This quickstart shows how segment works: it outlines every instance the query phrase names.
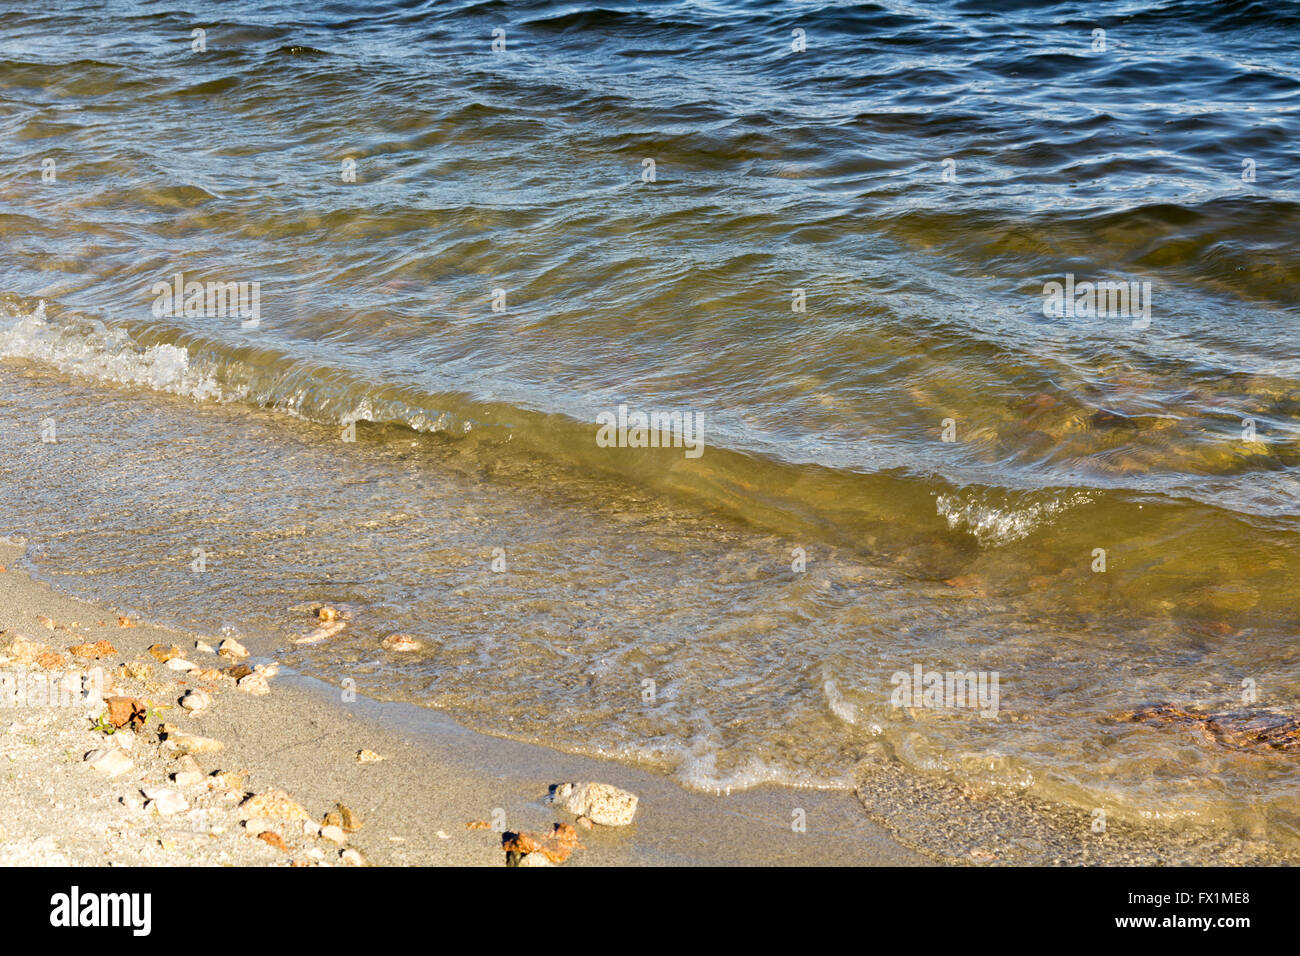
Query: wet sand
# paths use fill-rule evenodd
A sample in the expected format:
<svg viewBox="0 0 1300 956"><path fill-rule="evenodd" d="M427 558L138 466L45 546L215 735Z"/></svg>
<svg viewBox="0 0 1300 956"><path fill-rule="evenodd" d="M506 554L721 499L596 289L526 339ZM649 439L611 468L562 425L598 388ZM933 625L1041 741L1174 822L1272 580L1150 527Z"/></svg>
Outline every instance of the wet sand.
<svg viewBox="0 0 1300 956"><path fill-rule="evenodd" d="M631 790L641 797L634 825L580 830L583 846L565 865L916 865L930 860L898 843L868 819L854 794L767 787L721 796L686 792L669 780L634 768L478 734L424 708L357 698L345 703L339 689L283 669L270 680L271 694L255 697L228 685L215 689L213 706L195 716L177 706L178 698L197 681L154 662L145 649L154 644L175 645L202 668L232 663L193 649L197 638L216 647L221 637L151 626L118 627L118 611L65 596L18 570L22 546L0 543L0 655L16 634L64 653L71 645L107 639L118 652L101 660L118 693L148 699L168 724L225 743L223 752L197 755L202 771L247 770L246 793L283 789L318 821L339 802L357 812L365 823L346 843L372 865L504 865L499 832L467 829L468 821L483 820L541 833L573 817L544 804L549 784L594 779ZM168 781L178 764L161 750L152 717L127 753L135 766L111 780L84 762L86 752L111 745L84 707L0 707L0 863L18 865L287 865L292 862L339 864L340 846L280 824L285 852L253 837L239 820L238 795ZM164 817L140 807L141 790L168 787L185 795L190 809ZM124 661L149 662L150 674L143 681L115 675ZM358 763L361 749L382 755L381 762ZM804 810L806 832L792 829L796 809ZM68 669L88 662L69 657Z"/></svg>

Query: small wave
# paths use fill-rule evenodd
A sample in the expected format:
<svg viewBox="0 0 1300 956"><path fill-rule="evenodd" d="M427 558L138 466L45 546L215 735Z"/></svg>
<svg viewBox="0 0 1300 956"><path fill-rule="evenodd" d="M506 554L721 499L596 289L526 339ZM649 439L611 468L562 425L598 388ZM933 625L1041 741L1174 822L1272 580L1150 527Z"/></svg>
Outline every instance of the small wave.
<svg viewBox="0 0 1300 956"><path fill-rule="evenodd" d="M111 329L96 321L84 319L57 325L47 321L45 301L30 312L12 312L6 317L12 320L0 327L0 357L34 360L50 365L65 373L118 384L140 386L206 401L221 401L226 396L214 376L195 371L191 366L189 353L185 348L166 344L139 346L123 329Z"/></svg>

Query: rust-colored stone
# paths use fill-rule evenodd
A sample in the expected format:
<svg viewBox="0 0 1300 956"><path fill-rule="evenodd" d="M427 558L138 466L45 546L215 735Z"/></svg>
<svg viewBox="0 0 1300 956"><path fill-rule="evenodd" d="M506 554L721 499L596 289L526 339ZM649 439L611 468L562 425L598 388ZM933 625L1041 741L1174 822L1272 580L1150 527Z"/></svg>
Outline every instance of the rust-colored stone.
<svg viewBox="0 0 1300 956"><path fill-rule="evenodd" d="M288 848L283 839L277 832L267 830L257 834L259 839L278 850L288 853Z"/></svg>
<svg viewBox="0 0 1300 956"><path fill-rule="evenodd" d="M559 864L565 862L575 849L584 848L578 841L575 828L569 823L557 823L549 836L544 838L525 832L505 832L502 837L502 847L507 855L507 864L517 864L519 858L530 853L539 853L552 863Z"/></svg>
<svg viewBox="0 0 1300 956"><path fill-rule="evenodd" d="M117 650L111 643L105 640L101 640L93 643L84 643L70 647L69 652L76 656L94 660L98 660L104 657L117 654Z"/></svg>
<svg viewBox="0 0 1300 956"><path fill-rule="evenodd" d="M63 654L53 651L45 651L38 654L35 659L36 663L43 668L53 670L65 668L66 663L66 659Z"/></svg>
<svg viewBox="0 0 1300 956"><path fill-rule="evenodd" d="M134 731L143 727L147 720L148 713L145 704L136 698L123 696L114 696L106 699L108 721L116 728L127 726Z"/></svg>

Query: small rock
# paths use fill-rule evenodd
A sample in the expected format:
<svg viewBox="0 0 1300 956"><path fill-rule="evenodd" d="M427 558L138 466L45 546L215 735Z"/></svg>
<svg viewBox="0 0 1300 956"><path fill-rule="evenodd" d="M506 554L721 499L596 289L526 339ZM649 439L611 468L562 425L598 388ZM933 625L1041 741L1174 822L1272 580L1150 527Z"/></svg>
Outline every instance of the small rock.
<svg viewBox="0 0 1300 956"><path fill-rule="evenodd" d="M232 638L227 638L220 643L217 650L218 654L229 659L240 660L247 658L249 653L242 644Z"/></svg>
<svg viewBox="0 0 1300 956"><path fill-rule="evenodd" d="M109 641L101 640L93 643L86 643L70 647L69 652L76 656L93 660L98 660L104 657L117 654L116 648Z"/></svg>
<svg viewBox="0 0 1300 956"><path fill-rule="evenodd" d="M475 820L466 823L466 828L469 830L486 830L491 828L490 824L484 820Z"/></svg>
<svg viewBox="0 0 1300 956"><path fill-rule="evenodd" d="M263 696L270 693L269 685L266 679L262 674L256 673L251 673L238 680L237 685L238 689L247 693L257 696Z"/></svg>
<svg viewBox="0 0 1300 956"><path fill-rule="evenodd" d="M254 671L260 674L269 680L275 677L278 673L280 668L278 664L273 663L255 665Z"/></svg>
<svg viewBox="0 0 1300 956"><path fill-rule="evenodd" d="M364 823L360 816L344 804L336 804L336 811L341 821L341 825L344 830L348 832L354 832L361 829L364 825Z"/></svg>
<svg viewBox="0 0 1300 956"><path fill-rule="evenodd" d="M311 815L282 790L270 790L250 797L240 804L241 815L246 819L257 817L290 821L312 820Z"/></svg>
<svg viewBox="0 0 1300 956"><path fill-rule="evenodd" d="M199 666L184 658L177 657L168 660L164 666L168 669L175 672L182 672L186 673L199 670Z"/></svg>
<svg viewBox="0 0 1300 956"><path fill-rule="evenodd" d="M120 676L131 679L140 680L146 679L150 674L150 667L147 663L137 662L129 662L122 665L119 669Z"/></svg>
<svg viewBox="0 0 1300 956"><path fill-rule="evenodd" d="M118 621L118 626L121 628L132 628L138 625L125 616L119 616Z"/></svg>
<svg viewBox="0 0 1300 956"><path fill-rule="evenodd" d="M519 867L552 867L556 865L547 857L541 853L531 853L516 856L516 862L512 864L509 862L510 856L507 854L507 865L513 865Z"/></svg>
<svg viewBox="0 0 1300 956"><path fill-rule="evenodd" d="M164 749L174 754L191 754L217 752L225 748L221 741L196 735L187 734L173 730L167 734Z"/></svg>
<svg viewBox="0 0 1300 956"><path fill-rule="evenodd" d="M212 703L212 696L203 690L190 689L179 700L180 706L193 713L198 713L208 708Z"/></svg>
<svg viewBox="0 0 1300 956"><path fill-rule="evenodd" d="M144 727L148 717L148 712L145 703L137 698L121 696L113 696L105 699L106 711L105 715L109 723L116 728L128 727L133 731Z"/></svg>
<svg viewBox="0 0 1300 956"><path fill-rule="evenodd" d="M327 623L334 622L340 620L342 616L338 610L330 606L326 605L319 608L317 616L320 621Z"/></svg>
<svg viewBox="0 0 1300 956"><path fill-rule="evenodd" d="M304 835L311 837L316 837L320 835L322 827L313 821L307 820L302 823Z"/></svg>
<svg viewBox="0 0 1300 956"><path fill-rule="evenodd" d="M134 763L119 749L109 749L105 748L92 751L83 758L95 769L103 773L110 778L114 778L132 769Z"/></svg>
<svg viewBox="0 0 1300 956"><path fill-rule="evenodd" d="M257 835L259 839L271 846L283 852L288 852L288 848L283 839L279 834L267 829Z"/></svg>
<svg viewBox="0 0 1300 956"><path fill-rule="evenodd" d="M35 661L40 667L51 670L56 670L63 669L66 664L66 659L64 655L60 653L52 651L44 651L36 656Z"/></svg>
<svg viewBox="0 0 1300 956"><path fill-rule="evenodd" d="M364 859L357 850L349 848L341 851L340 856L340 860L344 863L351 866L364 866Z"/></svg>
<svg viewBox="0 0 1300 956"><path fill-rule="evenodd" d="M56 625L54 621L48 617L43 615L36 615L36 621L48 629L54 630Z"/></svg>
<svg viewBox="0 0 1300 956"><path fill-rule="evenodd" d="M576 821L577 828L578 827L585 830L591 830L594 824L591 819L585 816L579 816Z"/></svg>
<svg viewBox="0 0 1300 956"><path fill-rule="evenodd" d="M198 639L195 643L195 649L198 651L209 654L215 654L216 652L212 646L206 642Z"/></svg>
<svg viewBox="0 0 1300 956"><path fill-rule="evenodd" d="M244 822L245 829L250 835L256 837L271 829L271 825L269 821L259 818L254 818Z"/></svg>
<svg viewBox="0 0 1300 956"><path fill-rule="evenodd" d="M399 652L411 652L418 651L422 646L420 642L406 634L394 633L385 638L382 642L382 647L390 651Z"/></svg>
<svg viewBox="0 0 1300 956"><path fill-rule="evenodd" d="M549 801L554 805L575 815L588 817L593 823L609 826L624 826L632 823L637 809L638 799L636 795L607 784L588 782L556 784L550 788Z"/></svg>
<svg viewBox="0 0 1300 956"><path fill-rule="evenodd" d="M254 671L246 665L241 664L229 667L224 670L225 675L237 682Z"/></svg>
<svg viewBox="0 0 1300 956"><path fill-rule="evenodd" d="M546 865L534 861L530 863L526 862L531 857L542 857L551 864L559 864L566 861L574 849L581 849L574 826L564 823L556 823L550 836L544 838L525 832L507 832L502 835L502 847L506 852L508 866L529 865Z"/></svg>
<svg viewBox="0 0 1300 956"><path fill-rule="evenodd" d="M146 811L151 809L164 816L183 812L189 808L189 804L181 794L175 790L164 788L150 788L142 791L148 802L145 806Z"/></svg>
<svg viewBox="0 0 1300 956"><path fill-rule="evenodd" d="M202 769L198 762L193 756L187 754L181 756L177 761L178 772L195 772L202 773Z"/></svg>
<svg viewBox="0 0 1300 956"><path fill-rule="evenodd" d="M183 656L180 648L174 645L169 647L159 644L154 644L148 648L148 653L161 663L165 663L175 658Z"/></svg>
<svg viewBox="0 0 1300 956"><path fill-rule="evenodd" d="M345 843L347 839L346 835L341 827L332 825L328 825L321 828L320 836L325 839L328 839L336 843L341 844Z"/></svg>
<svg viewBox="0 0 1300 956"><path fill-rule="evenodd" d="M239 792L244 790L248 776L246 771L216 771L210 775L211 785L216 789Z"/></svg>
<svg viewBox="0 0 1300 956"><path fill-rule="evenodd" d="M357 752L356 758L359 763L370 763L382 761L384 758L371 750L363 749Z"/></svg>

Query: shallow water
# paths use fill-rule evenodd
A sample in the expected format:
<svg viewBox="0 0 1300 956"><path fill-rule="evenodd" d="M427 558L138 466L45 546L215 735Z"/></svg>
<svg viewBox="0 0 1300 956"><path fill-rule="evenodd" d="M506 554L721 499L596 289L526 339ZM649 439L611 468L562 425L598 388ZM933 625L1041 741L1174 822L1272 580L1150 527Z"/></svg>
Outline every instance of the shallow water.
<svg viewBox="0 0 1300 956"><path fill-rule="evenodd" d="M1300 670L1294 655L1300 493L1296 135L1300 126L1300 16L1267 3L935 4L385 4L364 15L339 4L289 5L271 15L242 3L200 4L192 16L156 4L54 5L47 13L0 12L0 377L2 533L27 535L36 571L74 590L205 631L226 626L326 679L446 710L477 729L638 761L705 790L776 782L845 787L866 752L975 786L1004 786L1129 819L1202 822L1300 847L1295 755L1230 751L1176 726L1113 721L1143 704L1296 713ZM915 669L998 673L998 710L893 706L891 676ZM1044 284L1065 279L1150 283L1150 318L1044 315ZM596 422L618 408L699 415L704 449L600 447ZM155 315L156 285L180 273L192 281L260 282L260 315ZM314 599L351 605L353 623L325 644L294 647ZM383 653L378 639L400 629L426 643L417 655Z"/></svg>

